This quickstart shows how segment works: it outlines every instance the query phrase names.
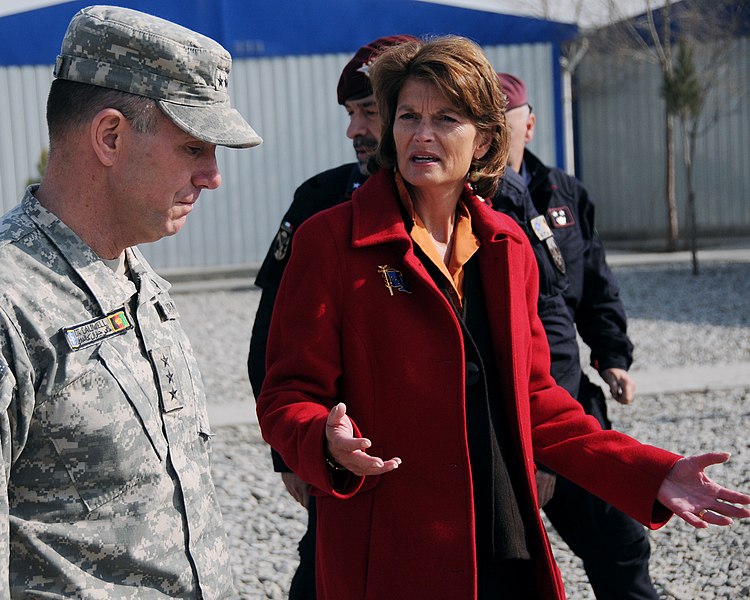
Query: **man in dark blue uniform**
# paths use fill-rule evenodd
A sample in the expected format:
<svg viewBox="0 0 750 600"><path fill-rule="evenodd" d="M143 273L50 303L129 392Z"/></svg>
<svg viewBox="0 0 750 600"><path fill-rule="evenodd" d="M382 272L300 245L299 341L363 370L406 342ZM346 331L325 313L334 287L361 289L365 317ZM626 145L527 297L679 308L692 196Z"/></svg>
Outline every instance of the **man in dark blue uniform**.
<svg viewBox="0 0 750 600"><path fill-rule="evenodd" d="M539 271L539 287L538 312L546 333L551 353L551 372L557 383L573 394L578 391L581 375L581 369L576 336L575 324L566 304L564 294L570 285L567 275L567 267L553 232L542 215L536 210L526 184L522 177L512 169L508 168L492 201L493 208L510 216L519 224L528 237L535 254ZM544 489L540 489L540 505L549 499Z"/></svg>
<svg viewBox="0 0 750 600"><path fill-rule="evenodd" d="M604 249L594 227L594 206L581 182L559 169L546 166L524 146L533 138L535 118L528 101L525 83L514 76L500 73L500 80L508 98L507 119L512 132L509 164L526 182L535 208L545 219L562 254L569 284L563 294L568 311L582 339L591 350L590 362L608 385L614 399L624 404L632 403L636 384L627 372L632 362L633 346L626 332L626 316L615 277L607 265ZM541 473L538 479L541 496L544 491L554 494L543 508L552 524L574 553L582 559L591 585L598 600L623 599L658 599L649 575L650 547L645 527L566 480L549 473ZM579 350L575 336L563 334L550 339L553 362L552 375L606 428L610 428L604 395L600 387L589 380L580 367Z"/></svg>

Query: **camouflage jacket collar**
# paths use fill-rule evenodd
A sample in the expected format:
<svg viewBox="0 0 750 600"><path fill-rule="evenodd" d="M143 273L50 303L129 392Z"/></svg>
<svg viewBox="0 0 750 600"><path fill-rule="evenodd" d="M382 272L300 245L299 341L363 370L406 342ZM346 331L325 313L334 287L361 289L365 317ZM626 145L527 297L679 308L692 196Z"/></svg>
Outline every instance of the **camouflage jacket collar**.
<svg viewBox="0 0 750 600"><path fill-rule="evenodd" d="M59 251L59 256L48 256L49 267L62 274L67 270L61 265L51 264L60 259L64 260L79 277L95 299L104 315L124 305L137 291L133 282L123 277L117 276L80 237L56 216L40 204L33 194L36 188L33 186L28 188L22 202L23 211L33 225Z"/></svg>

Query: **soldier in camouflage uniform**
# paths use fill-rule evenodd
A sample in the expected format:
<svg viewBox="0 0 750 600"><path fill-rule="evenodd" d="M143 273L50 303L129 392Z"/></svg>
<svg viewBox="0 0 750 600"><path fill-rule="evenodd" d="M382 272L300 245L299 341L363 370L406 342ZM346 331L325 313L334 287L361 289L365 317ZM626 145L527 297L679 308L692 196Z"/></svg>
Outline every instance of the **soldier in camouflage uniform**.
<svg viewBox="0 0 750 600"><path fill-rule="evenodd" d="M135 245L178 232L201 192L221 184L215 154L216 145L244 148L261 144L261 139L230 104L227 85L232 58L212 40L171 23L132 10L98 6L76 13L63 41L48 102L50 162L41 186L30 186L20 204L0 220L0 446L3 460L0 479L0 598L226 598L234 596L224 531L209 468L210 431L201 377L166 282L151 269Z"/></svg>

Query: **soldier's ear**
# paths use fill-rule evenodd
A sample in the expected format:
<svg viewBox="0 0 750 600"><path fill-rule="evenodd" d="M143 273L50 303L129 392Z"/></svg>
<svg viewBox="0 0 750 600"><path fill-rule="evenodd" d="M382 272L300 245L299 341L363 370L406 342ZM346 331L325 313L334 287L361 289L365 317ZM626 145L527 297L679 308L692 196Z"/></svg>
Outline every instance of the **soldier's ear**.
<svg viewBox="0 0 750 600"><path fill-rule="evenodd" d="M127 118L118 110L113 108L105 108L95 115L90 123L90 142L95 155L104 166L112 166L123 144L123 135L128 128Z"/></svg>
<svg viewBox="0 0 750 600"><path fill-rule="evenodd" d="M535 124L535 114L531 111L527 119L524 142L527 144L531 142L534 136Z"/></svg>

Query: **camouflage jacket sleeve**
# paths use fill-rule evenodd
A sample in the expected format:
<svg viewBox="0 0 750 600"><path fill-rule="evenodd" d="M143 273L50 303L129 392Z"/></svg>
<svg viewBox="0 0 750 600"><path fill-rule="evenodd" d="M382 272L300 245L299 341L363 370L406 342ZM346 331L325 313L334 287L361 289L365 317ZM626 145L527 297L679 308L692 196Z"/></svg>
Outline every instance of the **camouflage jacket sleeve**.
<svg viewBox="0 0 750 600"><path fill-rule="evenodd" d="M8 365L3 351L0 355L0 403L2 407L0 414L0 450L3 460L0 481L2 492L0 496L0 583L0 598L9 598L9 518L8 495L8 481L11 463L10 457L11 453L10 448L11 444L9 411L15 385L13 376Z"/></svg>
<svg viewBox="0 0 750 600"><path fill-rule="evenodd" d="M0 306L0 405L3 409L0 413L0 452L2 452L2 494L0 498L0 511L2 515L0 522L0 599L9 598L9 574L10 546L8 486L11 468L22 449L29 430L29 420L34 408L34 397L32 369L20 337L8 318L5 311Z"/></svg>

